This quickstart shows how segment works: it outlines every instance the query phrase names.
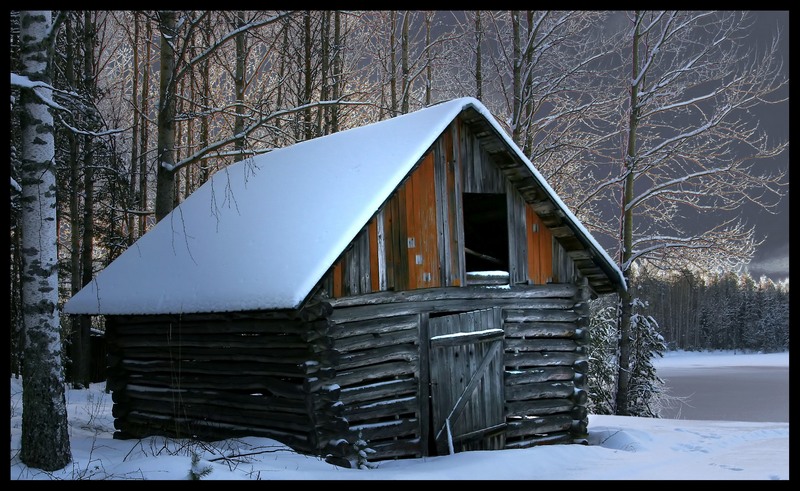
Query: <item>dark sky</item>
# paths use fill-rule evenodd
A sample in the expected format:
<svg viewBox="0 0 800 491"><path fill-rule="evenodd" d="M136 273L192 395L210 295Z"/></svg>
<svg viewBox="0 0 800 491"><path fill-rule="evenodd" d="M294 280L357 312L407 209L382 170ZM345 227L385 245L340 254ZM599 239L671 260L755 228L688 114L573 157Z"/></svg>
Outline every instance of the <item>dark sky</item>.
<svg viewBox="0 0 800 491"><path fill-rule="evenodd" d="M757 279L762 275L766 275L777 282L789 277L789 186L785 188L786 195L781 201L777 214L773 214L754 208L745 208L742 213L748 224L755 225L757 239L763 239L764 243L759 247L749 268L750 273ZM756 41L761 47L774 35L777 28L781 28L782 34L781 46L784 53L783 68L788 80L789 74L789 11L757 11L756 16ZM777 106L771 106L764 111L762 118L763 128L777 139L789 141L789 102ZM788 149L781 157L772 161L758 164L759 168L773 170L784 169L787 173L786 181L788 185L789 157ZM787 98L790 92L787 86L784 92Z"/></svg>

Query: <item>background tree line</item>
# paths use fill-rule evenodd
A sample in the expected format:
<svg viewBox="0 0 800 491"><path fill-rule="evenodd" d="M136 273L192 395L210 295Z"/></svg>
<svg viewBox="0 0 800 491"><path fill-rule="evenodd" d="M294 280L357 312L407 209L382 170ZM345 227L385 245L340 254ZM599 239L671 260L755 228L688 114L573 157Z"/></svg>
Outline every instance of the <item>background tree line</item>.
<svg viewBox="0 0 800 491"><path fill-rule="evenodd" d="M757 282L747 273L726 272L713 274L700 274L687 270L666 274L645 268L637 268L633 277L633 313L631 327L632 356L629 361L630 372L629 413L636 416L658 417L661 409L673 404L653 365L653 359L662 356L665 351L678 349L691 351L722 350L769 353L789 350L789 281L775 282L763 275ZM615 414L618 367L615 361L618 354L618 306L614 297L605 297L592 301L591 340L589 351L589 407L594 414Z"/></svg>
<svg viewBox="0 0 800 491"><path fill-rule="evenodd" d="M45 104L53 116L57 267L50 275L57 280L59 303L67 299L213 174L233 162L294 143L402 114L454 97L473 96L482 101L574 213L609 250L632 285L634 267L666 271L691 271L693 275L735 271L751 259L759 241L753 227L737 219L743 206L772 210L786 193L788 164L773 172L755 165L760 160L782 158L789 142L763 131L756 110L788 100L788 79L780 54L782 32L763 44L746 43L753 17L738 11L305 11L56 11L47 37L39 45L53 99ZM25 306L37 301L24 294L30 263L23 217L26 190L23 125L25 97L42 97L40 91L11 77L11 374L18 373L27 356ZM89 384L88 340L93 328L102 330L102 319L79 316L58 320L69 381L77 386ZM629 360L633 358L631 326L637 325L634 296L625 294L620 302L615 411L627 415ZM24 12L10 11L11 71L26 74L24 55L30 48ZM717 334L711 309L698 321Z"/></svg>
<svg viewBox="0 0 800 491"><path fill-rule="evenodd" d="M659 277L648 271L641 271L636 276L635 287L637 294L647 306L645 311L658 320L661 334L668 349L695 350L737 350L768 353L789 350L789 281L776 283L765 276L756 281L748 274L729 272L711 275L699 275L689 271L678 272L667 277Z"/></svg>

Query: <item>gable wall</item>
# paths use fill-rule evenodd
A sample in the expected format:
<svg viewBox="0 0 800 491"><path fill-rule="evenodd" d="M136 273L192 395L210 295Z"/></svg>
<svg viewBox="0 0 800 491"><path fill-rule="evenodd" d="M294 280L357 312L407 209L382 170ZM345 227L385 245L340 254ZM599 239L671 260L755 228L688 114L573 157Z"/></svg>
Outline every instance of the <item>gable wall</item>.
<svg viewBox="0 0 800 491"><path fill-rule="evenodd" d="M457 119L432 146L414 169L365 227L323 280L322 284L333 298L390 290L399 291L446 286L461 286L467 284L464 257L462 206L462 192L505 194L507 199L509 240L509 279L514 284L539 284L569 282L577 279L573 262L540 219L532 207L514 187L468 127Z"/></svg>

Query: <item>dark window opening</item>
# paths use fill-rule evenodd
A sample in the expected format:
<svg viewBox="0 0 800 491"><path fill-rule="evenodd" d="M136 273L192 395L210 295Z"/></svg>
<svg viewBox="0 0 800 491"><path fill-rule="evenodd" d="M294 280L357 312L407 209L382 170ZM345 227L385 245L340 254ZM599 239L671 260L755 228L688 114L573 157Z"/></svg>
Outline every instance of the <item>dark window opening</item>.
<svg viewBox="0 0 800 491"><path fill-rule="evenodd" d="M506 196L502 194L488 193L463 193L463 214L464 230L465 262L466 272L487 271L509 271L508 246L508 226Z"/></svg>

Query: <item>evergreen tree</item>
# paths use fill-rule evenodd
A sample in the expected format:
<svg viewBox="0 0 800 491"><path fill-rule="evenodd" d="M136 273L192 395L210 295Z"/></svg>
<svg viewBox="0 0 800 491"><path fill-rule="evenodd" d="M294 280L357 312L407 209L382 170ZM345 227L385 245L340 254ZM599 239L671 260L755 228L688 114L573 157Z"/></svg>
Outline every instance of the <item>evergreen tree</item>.
<svg viewBox="0 0 800 491"><path fill-rule="evenodd" d="M631 343L630 375L629 412L631 416L650 417L657 417L665 396L664 387L664 382L658 375L653 363L656 356L661 357L666 350L664 340L660 333L658 324L654 318L640 312L648 306L636 297L633 302L630 331L632 336Z"/></svg>
<svg viewBox="0 0 800 491"><path fill-rule="evenodd" d="M616 364L617 352L617 307L614 296L604 296L590 302L591 314L589 328L590 341L588 351L589 368L588 373L588 396L587 410L593 414L614 414L614 406L617 368Z"/></svg>

